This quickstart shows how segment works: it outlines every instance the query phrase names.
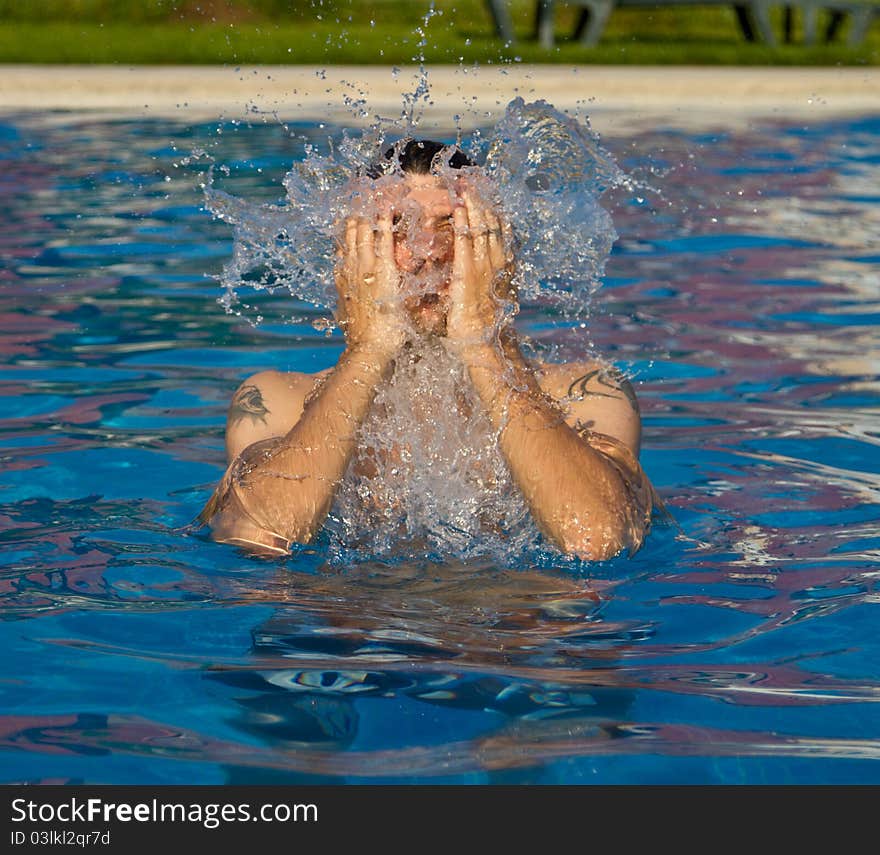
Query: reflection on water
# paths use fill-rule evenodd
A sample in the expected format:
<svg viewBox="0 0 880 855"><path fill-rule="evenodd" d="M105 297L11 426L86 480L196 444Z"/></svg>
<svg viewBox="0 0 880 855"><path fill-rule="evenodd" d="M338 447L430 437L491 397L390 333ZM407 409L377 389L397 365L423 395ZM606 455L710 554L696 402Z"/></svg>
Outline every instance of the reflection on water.
<svg viewBox="0 0 880 855"><path fill-rule="evenodd" d="M229 192L269 199L290 166L290 140L273 126L190 126L160 122L42 121L23 115L0 123L0 349L6 358L0 398L0 598L5 659L0 682L0 737L5 781L74 780L139 783L296 781L724 782L877 782L880 657L876 632L878 532L877 233L880 123L872 118L810 127L759 127L737 136L656 130L625 140L602 140L624 169L660 189L640 201L621 191L609 204L618 238L588 331L592 343L635 376L645 419L643 461L681 528L659 525L639 554L598 565L367 562L328 566L318 546L276 564L246 557L186 529L222 471L224 407L240 378L263 368L316 371L336 362L341 342L314 329L308 305L296 306L301 323L252 326L217 307L214 279L231 249L229 229L202 211L197 165L174 168L179 153L207 144L230 169ZM582 352L584 331L536 305L517 320L539 348L551 342L563 357ZM290 302L266 294L260 307L266 318L281 318Z"/></svg>

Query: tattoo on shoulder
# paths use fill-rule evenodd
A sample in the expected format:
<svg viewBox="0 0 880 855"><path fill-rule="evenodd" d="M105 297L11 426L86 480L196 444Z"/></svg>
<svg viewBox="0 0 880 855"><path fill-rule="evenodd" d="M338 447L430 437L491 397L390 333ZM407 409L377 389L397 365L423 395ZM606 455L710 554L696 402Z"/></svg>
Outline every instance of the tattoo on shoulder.
<svg viewBox="0 0 880 855"><path fill-rule="evenodd" d="M580 400L586 397L618 397L616 393L622 393L635 413L640 413L638 402L635 393L631 384L620 370L612 366L608 366L595 369L583 375L572 382L568 388L567 397L576 400ZM600 385L611 391L605 392L587 388L593 379Z"/></svg>
<svg viewBox="0 0 880 855"><path fill-rule="evenodd" d="M241 388L235 396L230 406L229 417L232 421L238 422L244 418L249 418L253 424L259 421L266 425L266 417L269 412L264 403L261 391L257 386L250 384Z"/></svg>

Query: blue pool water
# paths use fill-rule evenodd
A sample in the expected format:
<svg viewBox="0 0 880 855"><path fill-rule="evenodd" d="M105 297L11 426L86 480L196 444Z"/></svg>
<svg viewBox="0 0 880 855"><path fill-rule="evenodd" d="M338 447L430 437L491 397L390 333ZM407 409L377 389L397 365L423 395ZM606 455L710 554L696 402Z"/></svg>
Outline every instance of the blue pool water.
<svg viewBox="0 0 880 855"><path fill-rule="evenodd" d="M281 127L23 114L0 117L0 460L0 647L0 778L5 782L171 783L382 782L547 783L880 783L880 595L880 420L877 409L880 296L880 117L692 133L663 127L602 141L621 164L658 190L608 200L619 237L586 332L547 313L523 312L522 332L576 351L586 336L634 377L644 416L643 463L682 531L660 521L640 553L595 566L500 566L486 563L327 565L319 547L282 562L252 559L187 528L222 473L224 409L239 380L260 369L316 371L334 364L342 344L309 326L309 307L299 306L300 324L283 324L281 297L265 301L266 322L256 327L221 310L216 276L232 250L230 228L203 211L198 162L180 166L180 158L201 145L231 169L225 185L242 197L272 201L299 148ZM328 132L292 127L321 145Z"/></svg>

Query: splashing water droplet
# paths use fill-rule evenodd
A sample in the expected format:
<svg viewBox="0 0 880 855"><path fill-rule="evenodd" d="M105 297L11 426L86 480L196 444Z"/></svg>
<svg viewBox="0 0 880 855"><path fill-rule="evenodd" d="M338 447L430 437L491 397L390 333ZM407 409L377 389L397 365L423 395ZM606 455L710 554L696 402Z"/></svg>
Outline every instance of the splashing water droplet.
<svg viewBox="0 0 880 855"><path fill-rule="evenodd" d="M311 324L314 329L327 335L330 336L335 328L335 324L328 318L321 317L313 320Z"/></svg>

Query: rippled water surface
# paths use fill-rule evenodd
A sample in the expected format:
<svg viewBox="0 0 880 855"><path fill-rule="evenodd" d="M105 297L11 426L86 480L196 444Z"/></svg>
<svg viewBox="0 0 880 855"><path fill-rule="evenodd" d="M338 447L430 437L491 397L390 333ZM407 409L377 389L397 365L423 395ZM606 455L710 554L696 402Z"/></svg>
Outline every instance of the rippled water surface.
<svg viewBox="0 0 880 855"><path fill-rule="evenodd" d="M260 327L222 312L216 276L232 250L230 229L203 211L198 162L174 166L195 146L209 146L236 194L273 201L299 147L280 126L101 120L61 115L10 115L0 119L0 458L1 769L3 782L177 783L192 782L819 783L880 782L880 644L877 631L880 470L877 368L880 300L880 120L874 118L696 134L666 127L602 140L623 167L660 191L609 200L618 238L587 332L549 312L524 311L520 329L536 341L577 349L585 337L633 376L644 415L643 463L681 529L659 522L641 552L599 565L500 566L487 563L326 565L319 546L284 562L255 560L186 529L222 473L224 410L238 381L260 369L318 371L336 362L341 340L312 328L305 304L297 324L274 323L272 297ZM320 145L329 131L292 127Z"/></svg>

